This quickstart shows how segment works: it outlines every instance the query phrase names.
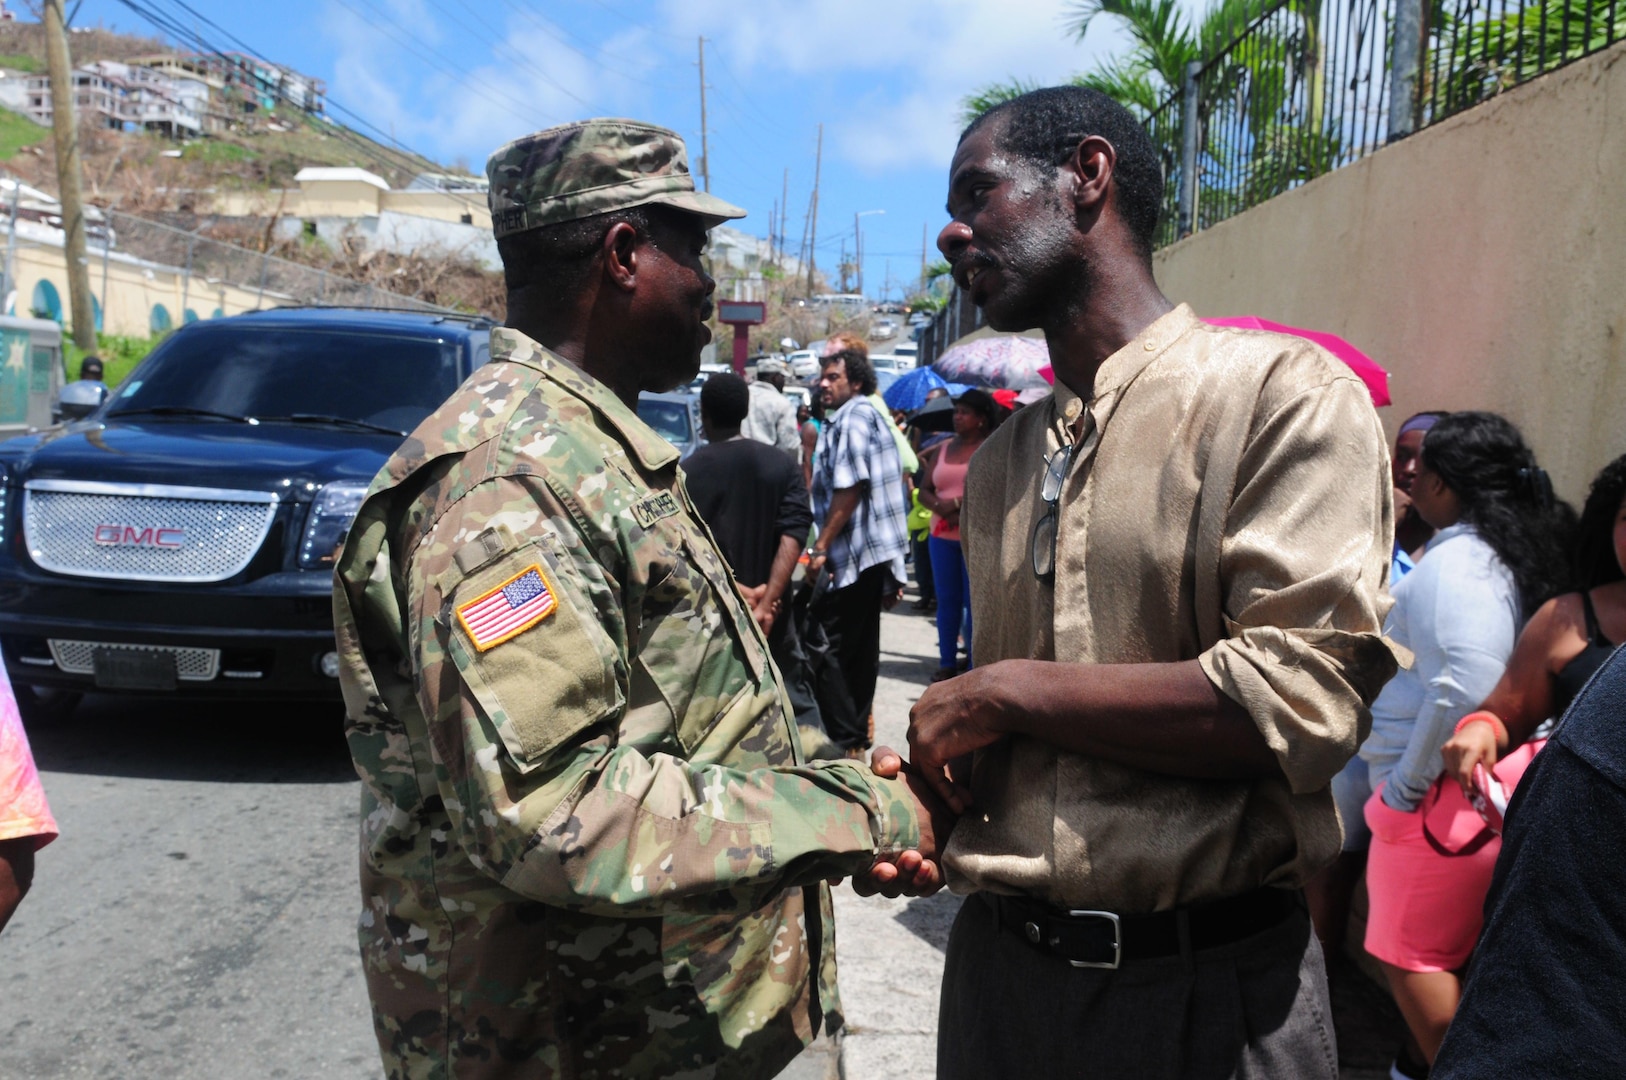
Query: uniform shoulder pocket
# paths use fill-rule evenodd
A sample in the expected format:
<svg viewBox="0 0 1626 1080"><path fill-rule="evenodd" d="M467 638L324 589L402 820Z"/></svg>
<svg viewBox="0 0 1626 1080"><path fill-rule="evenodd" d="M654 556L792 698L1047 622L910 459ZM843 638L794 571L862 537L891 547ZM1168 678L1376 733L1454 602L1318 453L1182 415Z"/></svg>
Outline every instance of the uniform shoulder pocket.
<svg viewBox="0 0 1626 1080"><path fill-rule="evenodd" d="M620 655L608 633L596 619L579 576L551 536L530 541L448 584L439 620L450 654L470 692L495 727L514 763L525 772L583 731L621 713L625 705Z"/></svg>

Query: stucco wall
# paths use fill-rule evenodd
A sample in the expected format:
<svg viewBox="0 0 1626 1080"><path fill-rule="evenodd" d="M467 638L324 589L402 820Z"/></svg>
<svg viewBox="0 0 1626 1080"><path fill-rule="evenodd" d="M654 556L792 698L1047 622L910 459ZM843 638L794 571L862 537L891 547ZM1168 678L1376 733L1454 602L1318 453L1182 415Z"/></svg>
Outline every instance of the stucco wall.
<svg viewBox="0 0 1626 1080"><path fill-rule="evenodd" d="M1166 292L1206 315L1253 315L1342 334L1390 370L1394 407L1382 411L1390 435L1408 414L1425 408L1481 408L1501 412L1522 427L1562 495L1578 504L1594 471L1626 449L1626 74L1626 45L1620 45L1508 93L1157 253L1156 272Z"/></svg>

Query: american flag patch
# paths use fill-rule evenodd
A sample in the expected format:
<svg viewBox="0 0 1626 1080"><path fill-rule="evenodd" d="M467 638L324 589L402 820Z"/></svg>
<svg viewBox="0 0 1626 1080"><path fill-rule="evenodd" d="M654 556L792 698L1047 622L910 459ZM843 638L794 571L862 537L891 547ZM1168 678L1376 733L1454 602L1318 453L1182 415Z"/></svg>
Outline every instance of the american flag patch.
<svg viewBox="0 0 1626 1080"><path fill-rule="evenodd" d="M457 618L478 650L483 652L516 636L551 615L557 608L556 592L539 564L533 564L489 591L457 608Z"/></svg>

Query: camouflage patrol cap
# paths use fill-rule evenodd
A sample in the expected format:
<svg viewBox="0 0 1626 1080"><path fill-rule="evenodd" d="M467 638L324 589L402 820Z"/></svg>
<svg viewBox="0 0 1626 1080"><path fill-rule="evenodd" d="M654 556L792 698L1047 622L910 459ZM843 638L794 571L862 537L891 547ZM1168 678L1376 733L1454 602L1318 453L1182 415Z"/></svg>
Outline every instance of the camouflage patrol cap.
<svg viewBox="0 0 1626 1080"><path fill-rule="evenodd" d="M628 119L598 118L563 125L527 135L496 150L487 161L488 199L496 239L526 230L648 204L665 204L701 216L710 228L724 220L743 217L746 211L695 189L683 140L672 130Z"/></svg>

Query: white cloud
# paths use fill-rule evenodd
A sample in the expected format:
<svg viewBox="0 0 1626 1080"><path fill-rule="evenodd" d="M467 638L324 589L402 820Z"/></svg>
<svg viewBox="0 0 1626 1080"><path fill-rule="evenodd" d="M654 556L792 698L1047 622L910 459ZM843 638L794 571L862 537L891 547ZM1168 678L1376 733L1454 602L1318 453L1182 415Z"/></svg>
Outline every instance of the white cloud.
<svg viewBox="0 0 1626 1080"><path fill-rule="evenodd" d="M503 21L496 11L453 27L442 27L419 0L382 0L396 21L395 32L361 17L356 6L331 2L327 31L340 47L331 82L332 98L360 112L381 130L432 156L469 158L478 170L487 152L522 134L590 114L624 112L644 95L650 51L643 44L648 32L637 27L621 33L591 52L610 55L618 77L606 79L604 62L595 62L560 27L522 8ZM409 49L402 39L418 41Z"/></svg>
<svg viewBox="0 0 1626 1080"><path fill-rule="evenodd" d="M665 0L667 19L675 31L708 34L733 65L756 73L781 72L809 78L834 77L843 81L845 109L826 123L827 137L838 155L867 172L914 166L946 166L959 131L962 99L985 85L1014 78L1050 84L1061 81L1113 47L1118 37L1105 20L1092 29L1086 43L1079 43L1064 24L1064 10L1058 0L893 0L880 15L873 0L764 0L746 7L733 0ZM872 84L868 92L851 93L854 85Z"/></svg>

